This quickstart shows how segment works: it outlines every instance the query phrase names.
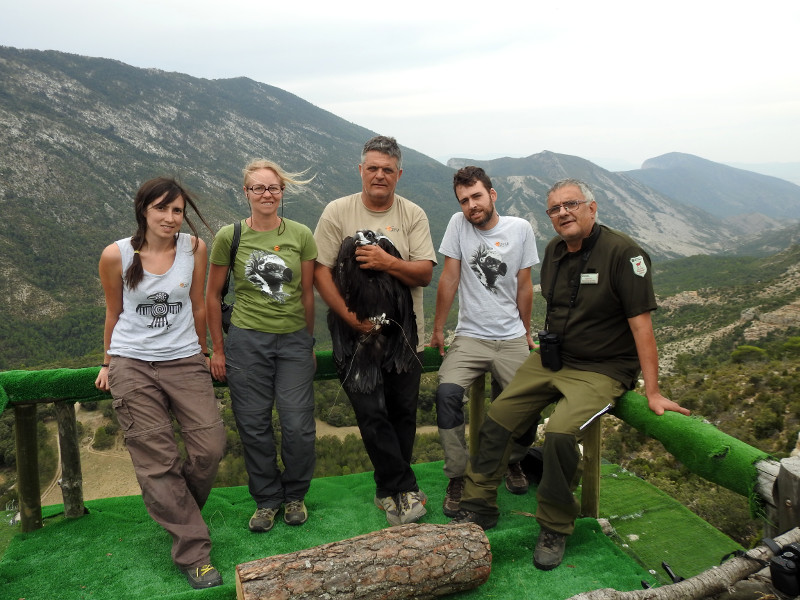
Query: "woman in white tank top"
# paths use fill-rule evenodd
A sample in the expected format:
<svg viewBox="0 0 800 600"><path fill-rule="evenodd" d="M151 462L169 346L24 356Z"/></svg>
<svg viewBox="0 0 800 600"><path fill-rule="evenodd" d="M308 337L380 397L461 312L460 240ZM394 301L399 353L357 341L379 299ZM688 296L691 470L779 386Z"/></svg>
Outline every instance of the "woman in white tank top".
<svg viewBox="0 0 800 600"><path fill-rule="evenodd" d="M95 386L111 392L115 412L126 440L146 508L153 519L172 535L172 560L194 589L221 585L222 577L210 561L210 533L200 513L213 485L226 440L214 393L208 361L205 311L203 294L207 261L207 249L185 212L188 204L208 227L190 195L173 179L161 177L144 182L136 194L134 209L138 226L136 234L106 246L100 258L99 270L106 301L104 340L105 356ZM173 435L172 416L179 424L188 457L182 459ZM184 220L194 235L179 233Z"/></svg>

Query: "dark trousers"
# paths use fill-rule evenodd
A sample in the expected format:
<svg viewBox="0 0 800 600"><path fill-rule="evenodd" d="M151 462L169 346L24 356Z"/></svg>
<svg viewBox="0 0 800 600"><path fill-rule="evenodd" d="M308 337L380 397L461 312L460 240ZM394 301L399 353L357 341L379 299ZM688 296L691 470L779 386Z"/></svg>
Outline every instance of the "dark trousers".
<svg viewBox="0 0 800 600"><path fill-rule="evenodd" d="M410 371L399 374L383 370L383 383L370 393L356 393L349 390L345 379L343 386L354 409L362 439L373 466L376 486L376 495L380 497L392 496L405 491L418 491L415 474L411 468L412 455L416 431L416 417L420 383L422 354L420 352Z"/></svg>

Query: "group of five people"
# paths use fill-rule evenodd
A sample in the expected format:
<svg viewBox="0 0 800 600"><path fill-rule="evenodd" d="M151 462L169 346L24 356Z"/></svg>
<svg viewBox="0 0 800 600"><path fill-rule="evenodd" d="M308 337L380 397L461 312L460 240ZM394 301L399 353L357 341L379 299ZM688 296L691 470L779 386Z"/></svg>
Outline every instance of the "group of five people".
<svg viewBox="0 0 800 600"><path fill-rule="evenodd" d="M311 182L267 160L255 160L244 169L243 192L250 206L250 217L220 229L214 238L204 296L208 250L186 212L189 207L206 226L191 195L171 178L158 178L141 185L134 202L137 232L106 247L98 268L106 299L105 356L95 386L110 391L148 512L173 538L172 559L195 589L223 582L210 560L211 539L200 512L211 490L226 440L210 378L227 382L256 511L248 523L252 532L269 532L283 506L285 523L299 526L309 519L305 499L315 467L314 372L314 287L331 311L362 336L375 335L381 325L373 319L358 319L335 280L337 255L344 239L366 228L389 238L399 257L376 245L359 245L354 254L361 270L384 272L410 289L416 321L416 362L405 371L382 364L378 386L367 393L355 387L340 364L339 377L353 407L364 445L374 468L375 502L391 526L415 522L425 515L427 498L411 469L424 340L422 290L431 282L436 259L427 216L418 205L394 193L402 172L402 154L394 138L378 136L365 143L359 165L363 190L327 204L314 230L279 213L284 193ZM456 523L473 522L488 530L498 522L497 489L504 479L511 493L526 493L528 485L520 466L544 408L554 403L542 449L544 472L537 490L537 520L541 528L533 563L545 571L559 565L578 513L574 493L580 474L579 442L583 429L635 384L641 368L648 403L654 412L688 411L659 394L658 360L650 313L655 307L649 256L628 236L596 223L597 204L587 184L573 179L559 181L548 193L546 210L557 236L548 244L542 264L542 285L551 350L544 361L535 349L530 327L533 292L531 268L540 261L529 222L497 213L492 182L480 167L464 167L454 175L453 188L461 211L452 216L438 251L446 257L439 283L431 343L443 356L436 395L437 417L448 482L442 511ZM468 387L487 372L493 374L493 401L480 432L477 455L467 456L463 407ZM235 287L235 305L227 335L223 335L222 298L230 269ZM459 297L458 325L448 348L443 329L456 293ZM278 464L272 419L273 407L280 418L282 471ZM172 417L178 422L186 451L183 459L173 434ZM193 235L179 233L185 220ZM208 329L214 354L206 347Z"/></svg>

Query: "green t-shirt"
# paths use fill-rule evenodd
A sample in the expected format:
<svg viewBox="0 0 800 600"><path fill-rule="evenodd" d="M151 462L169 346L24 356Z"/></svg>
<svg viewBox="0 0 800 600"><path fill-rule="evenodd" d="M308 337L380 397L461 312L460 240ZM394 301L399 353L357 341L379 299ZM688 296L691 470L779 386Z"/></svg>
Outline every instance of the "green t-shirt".
<svg viewBox="0 0 800 600"><path fill-rule="evenodd" d="M306 327L305 313L301 298L302 294L301 267L302 262L317 259L317 249L315 241L309 228L295 221L283 219L284 226L265 232L253 231L243 220L240 240L233 273L235 285L235 300L232 322L236 327L272 333L292 333ZM233 235L233 223L221 228L214 240L209 261L214 265L228 266ZM314 285L310 280L306 285Z"/></svg>

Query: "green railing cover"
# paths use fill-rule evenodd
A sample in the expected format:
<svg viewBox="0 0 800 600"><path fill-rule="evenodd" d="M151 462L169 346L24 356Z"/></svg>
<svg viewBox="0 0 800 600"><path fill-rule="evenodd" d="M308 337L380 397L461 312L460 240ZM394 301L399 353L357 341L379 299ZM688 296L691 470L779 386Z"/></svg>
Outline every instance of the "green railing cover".
<svg viewBox="0 0 800 600"><path fill-rule="evenodd" d="M756 515L761 505L755 490L758 474L754 463L770 459L769 455L722 432L700 417L687 417L671 411L659 417L650 411L645 398L634 392L628 392L618 402L613 414L649 437L659 440L669 452L692 472L750 499L752 512ZM33 371L0 371L0 413L10 404L43 401L66 401L77 402L109 398L108 394L97 390L93 385L100 367L76 369L60 369ZM331 351L317 352L316 380L335 379L336 373ZM442 360L437 349L425 348L422 370L429 372L438 370Z"/></svg>
<svg viewBox="0 0 800 600"><path fill-rule="evenodd" d="M35 402L45 400L78 402L111 398L108 393L97 390L94 385L100 367L72 369L65 368L33 371L17 370L0 372L0 414L4 411L8 404ZM316 352L317 362L316 380L336 379L337 375L331 351ZM435 348L425 348L423 355L423 372L437 371L443 360Z"/></svg>

